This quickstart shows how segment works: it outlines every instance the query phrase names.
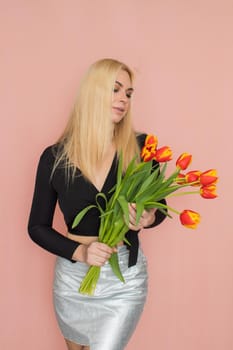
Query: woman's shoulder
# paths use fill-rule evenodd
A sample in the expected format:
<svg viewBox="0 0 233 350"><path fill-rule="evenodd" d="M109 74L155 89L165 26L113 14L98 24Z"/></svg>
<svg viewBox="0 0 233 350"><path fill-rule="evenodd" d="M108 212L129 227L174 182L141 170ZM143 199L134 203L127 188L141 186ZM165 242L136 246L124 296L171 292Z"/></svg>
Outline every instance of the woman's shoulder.
<svg viewBox="0 0 233 350"><path fill-rule="evenodd" d="M147 134L143 132L138 132L138 131L134 134L136 134L136 138L138 143L141 149L143 146L144 146L146 137L147 137Z"/></svg>
<svg viewBox="0 0 233 350"><path fill-rule="evenodd" d="M47 146L44 150L43 150L40 156L40 163L54 164L52 163L54 163L57 156L61 148L61 147L58 143Z"/></svg>

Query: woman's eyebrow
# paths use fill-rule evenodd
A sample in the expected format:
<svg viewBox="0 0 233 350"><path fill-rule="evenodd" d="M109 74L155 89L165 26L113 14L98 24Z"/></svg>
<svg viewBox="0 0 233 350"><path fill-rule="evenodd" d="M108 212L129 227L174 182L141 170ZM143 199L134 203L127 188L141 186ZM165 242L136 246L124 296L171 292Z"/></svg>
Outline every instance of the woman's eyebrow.
<svg viewBox="0 0 233 350"><path fill-rule="evenodd" d="M123 84L118 81L115 81L115 84L116 82L119 86L123 87ZM133 91L135 90L131 87L132 88L128 88L127 91Z"/></svg>

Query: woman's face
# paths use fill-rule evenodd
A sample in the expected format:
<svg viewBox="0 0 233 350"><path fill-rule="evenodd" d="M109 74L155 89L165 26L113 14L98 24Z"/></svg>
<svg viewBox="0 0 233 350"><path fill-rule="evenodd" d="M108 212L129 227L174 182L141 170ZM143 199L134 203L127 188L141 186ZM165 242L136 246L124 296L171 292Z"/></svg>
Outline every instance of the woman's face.
<svg viewBox="0 0 233 350"><path fill-rule="evenodd" d="M117 75L116 80L114 86L112 97L112 119L113 123L119 123L124 117L127 113L130 105L130 99L133 92L132 84L128 73L124 70L120 70L118 74Z"/></svg>

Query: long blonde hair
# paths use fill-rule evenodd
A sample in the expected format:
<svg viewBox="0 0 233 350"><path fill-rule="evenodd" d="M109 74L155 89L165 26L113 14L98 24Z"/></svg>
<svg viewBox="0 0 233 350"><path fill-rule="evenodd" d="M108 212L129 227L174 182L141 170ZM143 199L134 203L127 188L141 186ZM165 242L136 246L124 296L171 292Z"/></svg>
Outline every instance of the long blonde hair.
<svg viewBox="0 0 233 350"><path fill-rule="evenodd" d="M78 167L87 179L92 180L97 166L103 158L112 141L114 142L118 156L122 150L123 158L123 169L125 170L131 159L137 154L140 155L135 133L132 126L130 108L127 113L121 121L113 126L111 119L111 105L113 89L117 74L121 69L126 71L129 75L131 82L133 81L133 73L128 66L123 63L113 59L101 59L94 63L87 72L81 83L77 98L72 111L70 118L64 131L58 140L59 150L57 154L54 166L54 170L62 163L65 167L68 173L74 176Z"/></svg>

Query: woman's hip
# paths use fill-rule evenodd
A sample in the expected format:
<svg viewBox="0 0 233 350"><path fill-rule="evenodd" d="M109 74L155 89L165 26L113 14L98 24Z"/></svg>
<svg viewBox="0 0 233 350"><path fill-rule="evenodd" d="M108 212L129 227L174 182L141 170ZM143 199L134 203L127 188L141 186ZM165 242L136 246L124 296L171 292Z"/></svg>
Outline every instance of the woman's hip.
<svg viewBox="0 0 233 350"><path fill-rule="evenodd" d="M131 299L136 301L137 298L144 299L147 293L147 261L141 249L139 249L137 264L130 267L128 267L128 261L129 251L125 245L118 247L118 256L119 266L125 282L120 281L116 275L115 275L109 262L104 265L100 268L100 273L99 277L93 298L103 298L107 297L122 298L126 300ZM80 297L85 297L78 292L81 283L90 267L87 264L80 262L73 263L66 259L58 257L56 261L54 281L54 293L61 295L67 295L65 296L76 294Z"/></svg>

